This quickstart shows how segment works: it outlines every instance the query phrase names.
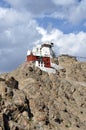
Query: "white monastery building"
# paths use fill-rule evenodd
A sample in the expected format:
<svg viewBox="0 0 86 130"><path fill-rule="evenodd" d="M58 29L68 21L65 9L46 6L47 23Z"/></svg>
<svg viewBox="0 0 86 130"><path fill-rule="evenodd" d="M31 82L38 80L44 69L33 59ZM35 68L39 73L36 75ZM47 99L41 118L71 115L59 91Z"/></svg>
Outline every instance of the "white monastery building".
<svg viewBox="0 0 86 130"><path fill-rule="evenodd" d="M58 70L58 65L56 65L56 64L51 62L51 59L55 57L55 54L52 48L53 48L54 44L52 43L47 42L45 43L44 43L40 45L38 45L31 50L28 50L27 53L27 62L31 62L35 64L35 66L40 68L40 69L45 71L49 73L56 73L57 68Z"/></svg>

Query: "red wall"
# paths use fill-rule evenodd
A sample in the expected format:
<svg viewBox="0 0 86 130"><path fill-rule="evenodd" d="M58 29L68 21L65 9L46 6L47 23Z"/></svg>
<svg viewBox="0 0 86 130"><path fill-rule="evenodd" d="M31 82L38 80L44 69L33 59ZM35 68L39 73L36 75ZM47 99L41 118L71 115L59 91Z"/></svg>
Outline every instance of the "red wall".
<svg viewBox="0 0 86 130"><path fill-rule="evenodd" d="M42 57L42 61L44 62L44 67L46 67L50 68L51 67L50 58L51 57ZM40 63L40 57L35 56L31 54L32 55L27 56L27 61L37 61L37 59Z"/></svg>
<svg viewBox="0 0 86 130"><path fill-rule="evenodd" d="M43 57L44 65L44 67L49 67L50 69L51 66L50 61L50 57Z"/></svg>
<svg viewBox="0 0 86 130"><path fill-rule="evenodd" d="M28 55L30 56L27 56L27 61L33 61L37 60L36 56L32 55Z"/></svg>

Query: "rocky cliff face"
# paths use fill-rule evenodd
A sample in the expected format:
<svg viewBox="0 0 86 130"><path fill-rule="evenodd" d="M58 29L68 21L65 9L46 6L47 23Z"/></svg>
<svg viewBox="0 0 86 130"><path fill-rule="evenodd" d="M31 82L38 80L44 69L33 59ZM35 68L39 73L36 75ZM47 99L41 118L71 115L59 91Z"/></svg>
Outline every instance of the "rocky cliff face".
<svg viewBox="0 0 86 130"><path fill-rule="evenodd" d="M56 74L49 74L40 70L40 69L34 67L32 64L24 63L15 70L13 72L0 75L0 130L68 130L86 130L86 63L82 63L77 61L74 57L66 56L61 56L59 57L54 59L54 62L59 64L64 69L58 70Z"/></svg>

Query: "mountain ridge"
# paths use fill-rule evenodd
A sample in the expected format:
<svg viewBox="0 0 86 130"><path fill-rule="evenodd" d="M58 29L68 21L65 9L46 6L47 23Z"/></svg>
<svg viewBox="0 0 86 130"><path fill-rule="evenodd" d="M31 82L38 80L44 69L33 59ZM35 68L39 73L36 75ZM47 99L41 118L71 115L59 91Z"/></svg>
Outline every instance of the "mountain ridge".
<svg viewBox="0 0 86 130"><path fill-rule="evenodd" d="M53 59L53 62L63 67L62 69L57 70L56 74L48 73L43 71L36 67L32 64L25 62L21 65L15 70L9 73L4 74L0 75L0 114L3 120L0 120L0 130L9 130L7 129L14 130L68 130L76 130L80 129L81 130L85 130L86 128L86 62L81 62L77 61L75 57L72 57L67 55L63 55Z"/></svg>

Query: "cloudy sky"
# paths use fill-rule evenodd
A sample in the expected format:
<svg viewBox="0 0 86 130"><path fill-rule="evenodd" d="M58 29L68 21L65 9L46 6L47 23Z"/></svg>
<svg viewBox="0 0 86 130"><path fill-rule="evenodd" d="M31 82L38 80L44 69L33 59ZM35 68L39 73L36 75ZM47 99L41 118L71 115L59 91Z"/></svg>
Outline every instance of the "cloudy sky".
<svg viewBox="0 0 86 130"><path fill-rule="evenodd" d="M16 68L17 66L25 61L27 50L30 49L36 44L43 41L53 41L55 45L55 51L58 55L61 54L67 54L77 56L86 57L86 0L0 0L0 73L3 72L7 72L12 70Z"/></svg>

